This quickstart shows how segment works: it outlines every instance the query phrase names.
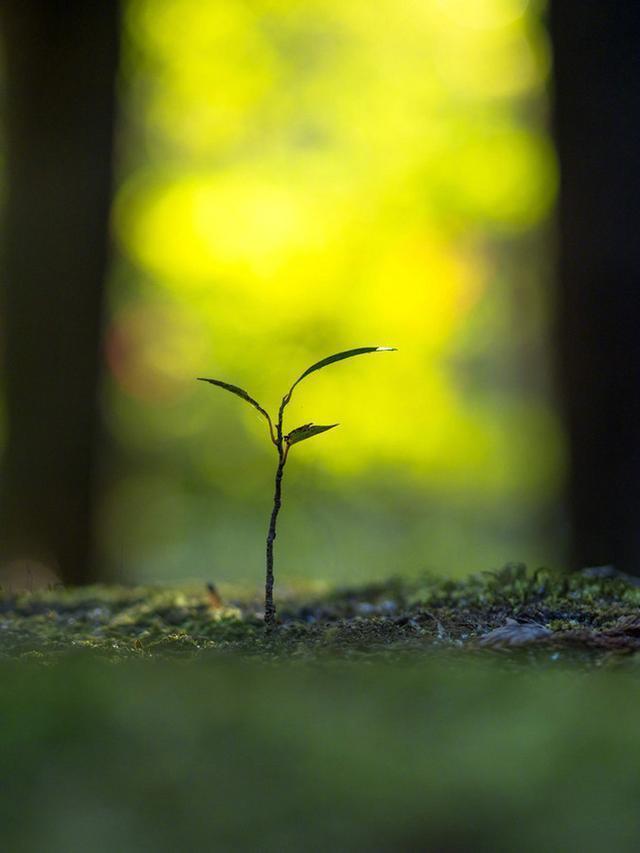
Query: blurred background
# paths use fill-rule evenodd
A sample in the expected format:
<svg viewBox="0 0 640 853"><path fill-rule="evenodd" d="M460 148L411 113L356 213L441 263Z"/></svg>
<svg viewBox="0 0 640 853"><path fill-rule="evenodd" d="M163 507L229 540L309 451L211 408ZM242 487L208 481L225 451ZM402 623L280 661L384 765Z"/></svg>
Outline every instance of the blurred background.
<svg viewBox="0 0 640 853"><path fill-rule="evenodd" d="M575 59L579 38L556 8L555 43L567 42L553 82L547 7L539 0L384 0L380 3L277 0L130 0L97 12L80 3L14 3L4 13L3 74L5 225L4 351L5 416L2 535L5 565L47 566L70 581L120 577L135 581L192 579L260 581L276 458L260 416L229 395L193 380L207 375L240 385L272 411L295 377L309 364L337 350L369 345L396 345L400 352L336 365L305 382L290 407L288 424L340 421L340 428L294 450L287 474L277 553L280 578L349 582L428 570L458 576L513 560L556 566L566 559L568 537L563 497L569 455L562 411L554 403L555 213L560 171L550 135L551 90Z"/></svg>
<svg viewBox="0 0 640 853"><path fill-rule="evenodd" d="M288 471L277 553L281 578L308 577L347 582L430 569L455 575L517 559L554 564L558 557L558 497L563 469L562 436L548 397L548 226L556 189L556 162L547 133L549 52L539 4L519 0L352 3L138 1L125 4L119 92L119 166L112 224L116 250L110 284L104 408L115 455L101 500L103 548L110 564L138 577L259 577L275 457L261 419L229 396L193 382L196 375L217 377L243 386L273 411L295 375L319 357L354 345L397 345L398 356L363 359L325 371L301 387L290 409L289 424L341 421L340 430L295 449Z"/></svg>
<svg viewBox="0 0 640 853"><path fill-rule="evenodd" d="M260 580L276 458L259 415L228 395L193 380L203 374L239 384L272 411L295 377L311 362L338 350L363 345L394 345L399 353L336 365L304 383L290 408L289 424L340 421L341 428L295 449L287 475L277 551L280 577L348 582L430 570L455 576L517 560L556 566L564 544L560 496L566 459L561 425L550 400L550 227L558 183L556 159L548 132L550 51L543 23L544 4L525 0L444 0L349 2L130 0L122 5L116 38L104 44L105 21L94 28L98 57L111 50L115 70L113 186L101 321L103 356L96 435L100 473L92 483L100 576L143 581L189 578ZM32 33L16 3L11 43Z"/></svg>
<svg viewBox="0 0 640 853"><path fill-rule="evenodd" d="M348 584L427 571L457 577L515 560L571 568L607 562L640 574L640 244L637 234L640 114L636 80L640 18L633 2L510 0L216 0L135 0L91 4L83 0L4 0L0 7L1 354L0 605L17 590L53 582L201 580L261 585L276 458L259 415L233 396L194 380L209 375L244 387L271 411L303 368L332 352L363 345L392 345L400 351L336 364L305 381L290 407L289 425L340 421L341 427L293 449L277 545L277 584L309 581ZM631 656L627 673L542 672L528 656L530 678L509 667L424 655L415 667L343 665L273 666L202 654L198 669L172 663L94 666L82 653L53 667L28 645L15 665L0 642L0 818L9 849L68 850L307 849L311 838L327 850L540 849L637 850L637 688Z"/></svg>

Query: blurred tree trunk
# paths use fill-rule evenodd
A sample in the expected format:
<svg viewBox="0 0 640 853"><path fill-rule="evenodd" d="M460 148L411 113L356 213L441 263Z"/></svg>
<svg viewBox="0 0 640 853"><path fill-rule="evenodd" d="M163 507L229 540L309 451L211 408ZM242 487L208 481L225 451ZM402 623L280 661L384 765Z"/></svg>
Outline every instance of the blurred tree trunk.
<svg viewBox="0 0 640 853"><path fill-rule="evenodd" d="M626 572L640 574L640 239L638 235L640 114L640 17L637 4L628 0L607 3L600 0L554 0L551 5L550 23L555 65L555 130L562 174L559 216L559 294L557 338L562 396L570 442L569 504L574 567L609 563Z"/></svg>
<svg viewBox="0 0 640 853"><path fill-rule="evenodd" d="M119 39L118 3L112 1L93 3L82 0L6 0L0 12L4 37L8 197L4 224L3 335L7 436L0 500L0 545L4 562L26 559L51 566L67 583L84 583L94 578L93 525L95 453L99 422L97 393L103 288L107 258L108 215L111 195L115 89Z"/></svg>

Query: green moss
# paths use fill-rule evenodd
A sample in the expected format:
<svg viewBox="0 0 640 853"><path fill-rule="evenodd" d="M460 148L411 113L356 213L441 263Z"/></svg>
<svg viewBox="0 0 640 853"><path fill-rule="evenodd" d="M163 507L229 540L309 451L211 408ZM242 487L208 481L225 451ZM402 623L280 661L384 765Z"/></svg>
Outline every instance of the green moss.
<svg viewBox="0 0 640 853"><path fill-rule="evenodd" d="M541 570L530 572L522 565L514 563L497 572L480 573L460 582L436 577L410 581L397 579L357 589L330 590L321 595L290 592L280 607L280 623L274 631L266 632L257 607L246 593L233 599L233 589L224 596L225 605L214 607L206 587L175 588L98 586L81 589L58 589L0 597L0 656L29 657L48 662L66 653L90 654L111 659L194 656L232 653L268 659L384 656L404 656L440 650L455 650L471 654L505 654L506 643L500 637L487 648L481 647L481 640L511 619L520 624L534 623L549 630L543 640L526 643L527 654L539 657L577 653L598 659L632 653L640 646L640 588L619 577L596 578L583 573L564 576Z"/></svg>

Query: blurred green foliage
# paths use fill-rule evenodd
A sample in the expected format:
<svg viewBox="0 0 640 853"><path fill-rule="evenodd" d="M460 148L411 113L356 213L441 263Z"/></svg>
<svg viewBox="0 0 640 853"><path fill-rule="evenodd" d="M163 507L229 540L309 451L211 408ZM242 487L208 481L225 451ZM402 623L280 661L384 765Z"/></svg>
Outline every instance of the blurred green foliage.
<svg viewBox="0 0 640 853"><path fill-rule="evenodd" d="M412 667L334 665L268 667L218 659L196 665L156 664L90 665L80 659L50 668L2 663L0 685L2 734L0 818L5 849L40 853L222 850L330 850L350 851L445 850L538 851L543 850L632 851L638 848L637 708L640 688L633 675L576 672L510 672L469 663L426 662Z"/></svg>
<svg viewBox="0 0 640 853"><path fill-rule="evenodd" d="M316 376L291 404L295 421L342 422L347 426L304 450L287 484L287 503L278 543L280 564L288 577L362 579L428 568L457 575L513 558L546 563L557 555L555 503L563 469L562 435L546 397L546 250L542 234L557 188L555 158L544 128L549 57L539 0L385 0L381 3L273 0L208 4L193 0L131 0L126 4L120 151L121 178L112 221L121 254L113 272L107 345L110 373L104 404L120 464L111 468L103 503L103 547L115 571L138 578L260 578L271 487L271 460L258 415L252 420L233 401L205 393L193 377L213 376L239 384L272 410L281 392L305 365L330 352L379 341L400 347L402 360L352 366L337 376Z"/></svg>

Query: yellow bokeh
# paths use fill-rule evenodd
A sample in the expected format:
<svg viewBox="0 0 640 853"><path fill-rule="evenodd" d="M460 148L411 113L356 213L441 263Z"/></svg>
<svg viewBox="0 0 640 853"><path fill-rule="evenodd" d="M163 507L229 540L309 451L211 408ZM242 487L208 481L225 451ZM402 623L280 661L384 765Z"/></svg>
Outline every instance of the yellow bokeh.
<svg viewBox="0 0 640 853"><path fill-rule="evenodd" d="M114 386L124 395L114 406L113 427L124 443L142 441L143 427L157 443L213 441L202 406L222 437L233 444L240 423L250 446L245 464L261 459L262 426L239 405L196 386L194 373L243 384L270 408L307 364L331 352L357 345L395 345L400 353L332 368L301 386L291 407L291 420L341 422L344 426L300 449L298 465L322 475L328 489L362 481L383 467L393 488L474 502L542 501L556 490L562 466L561 437L546 401L520 388L508 375L499 389L473 384L492 359L484 340L510 332L510 287L540 288L536 275L521 278L527 257L517 254L518 241L536 234L552 209L557 180L555 158L542 121L549 57L540 22L541 4L518 0L362 0L285 1L130 0L127 6L124 85L129 93L125 119L144 143L132 157L114 207L114 231L140 291L135 299L115 300L112 329ZM201 465L208 485L217 487L214 455ZM459 361L467 363L473 394L464 391ZM163 418L148 413L164 401L172 407Z"/></svg>
<svg viewBox="0 0 640 853"><path fill-rule="evenodd" d="M468 29L491 30L505 27L522 20L530 4L530 0L438 0L438 6L451 22L462 28Z"/></svg>

